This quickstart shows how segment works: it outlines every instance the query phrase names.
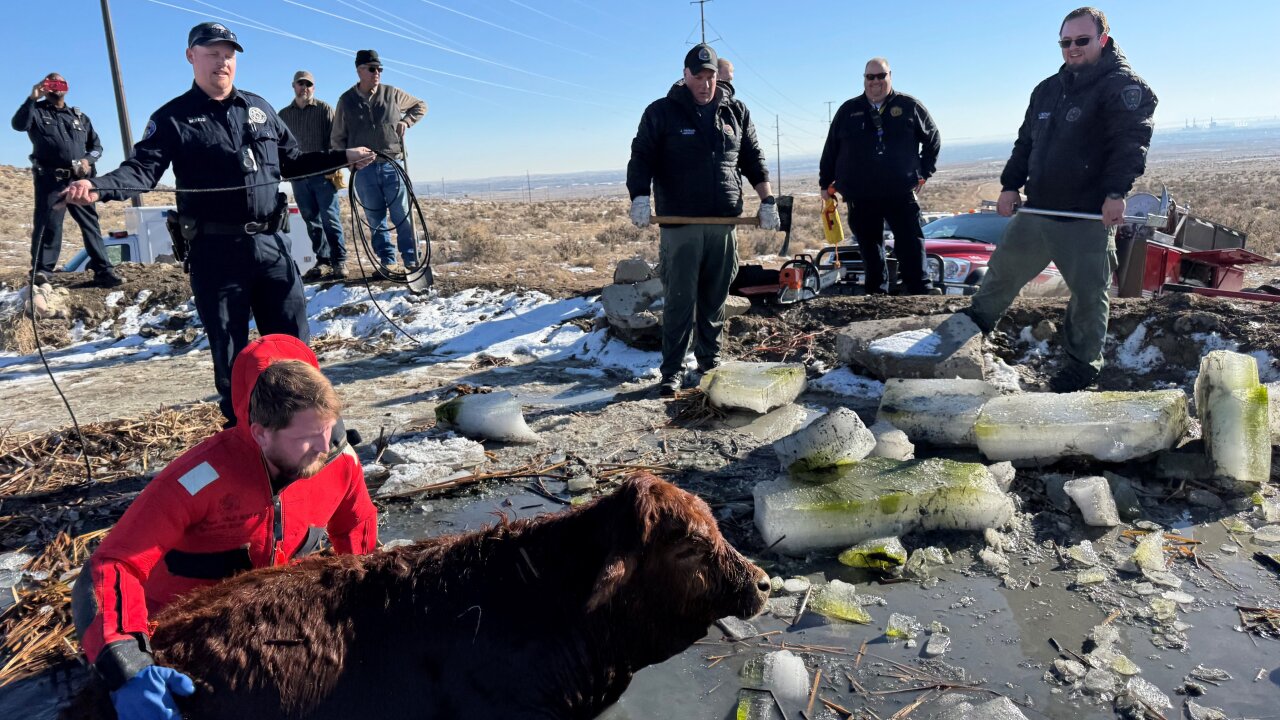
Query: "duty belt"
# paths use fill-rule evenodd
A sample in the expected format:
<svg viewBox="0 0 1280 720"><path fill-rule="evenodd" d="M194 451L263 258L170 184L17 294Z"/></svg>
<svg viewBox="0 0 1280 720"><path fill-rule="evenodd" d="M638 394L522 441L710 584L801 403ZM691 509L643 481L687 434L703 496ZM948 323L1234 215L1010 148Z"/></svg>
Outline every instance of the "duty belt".
<svg viewBox="0 0 1280 720"><path fill-rule="evenodd" d="M281 225L281 216L243 223L201 222L197 224L200 235L245 235L272 234L278 231Z"/></svg>
<svg viewBox="0 0 1280 720"><path fill-rule="evenodd" d="M51 175L57 180L74 178L73 168L51 168L35 165L32 171L42 175Z"/></svg>

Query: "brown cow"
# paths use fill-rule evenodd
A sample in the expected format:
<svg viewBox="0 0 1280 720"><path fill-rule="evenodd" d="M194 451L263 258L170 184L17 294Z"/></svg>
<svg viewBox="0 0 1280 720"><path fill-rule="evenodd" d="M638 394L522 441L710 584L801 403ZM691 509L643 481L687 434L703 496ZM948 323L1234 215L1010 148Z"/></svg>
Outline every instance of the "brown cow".
<svg viewBox="0 0 1280 720"><path fill-rule="evenodd" d="M592 718L619 698L636 671L676 655L701 637L714 620L731 614L750 618L762 610L769 587L767 576L723 539L704 501L650 475L629 479L616 493L562 514L498 524L480 532L436 538L370 555L316 558L297 565L250 572L182 599L159 614L153 641L157 662L180 670L195 679L197 694L178 700L189 719L343 718ZM95 707L110 707L103 694Z"/></svg>

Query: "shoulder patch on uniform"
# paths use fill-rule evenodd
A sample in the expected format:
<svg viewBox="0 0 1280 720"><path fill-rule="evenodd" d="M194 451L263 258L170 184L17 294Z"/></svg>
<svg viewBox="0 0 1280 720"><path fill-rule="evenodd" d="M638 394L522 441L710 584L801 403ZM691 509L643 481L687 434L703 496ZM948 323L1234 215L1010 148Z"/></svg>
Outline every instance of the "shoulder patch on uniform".
<svg viewBox="0 0 1280 720"><path fill-rule="evenodd" d="M192 496L196 495L199 491L206 487L219 477L217 471L207 462L203 462L185 473L178 481Z"/></svg>
<svg viewBox="0 0 1280 720"><path fill-rule="evenodd" d="M1082 116L1082 110L1078 107L1071 107L1064 117L1067 122L1075 122Z"/></svg>
<svg viewBox="0 0 1280 720"><path fill-rule="evenodd" d="M154 119L150 119L146 126L143 134L142 139L145 140L151 137L156 131L157 127L156 123Z"/></svg>
<svg viewBox="0 0 1280 720"><path fill-rule="evenodd" d="M903 113L902 108L896 106L890 109L890 115L893 117L900 117Z"/></svg>
<svg viewBox="0 0 1280 720"><path fill-rule="evenodd" d="M1136 84L1132 84L1123 88L1121 92L1121 98L1124 105L1130 111L1136 110L1141 104L1143 97L1143 90L1141 86Z"/></svg>
<svg viewBox="0 0 1280 720"><path fill-rule="evenodd" d="M263 124L267 121L267 117L265 113L262 109L255 106L250 106L248 110L248 118L251 123L258 124Z"/></svg>

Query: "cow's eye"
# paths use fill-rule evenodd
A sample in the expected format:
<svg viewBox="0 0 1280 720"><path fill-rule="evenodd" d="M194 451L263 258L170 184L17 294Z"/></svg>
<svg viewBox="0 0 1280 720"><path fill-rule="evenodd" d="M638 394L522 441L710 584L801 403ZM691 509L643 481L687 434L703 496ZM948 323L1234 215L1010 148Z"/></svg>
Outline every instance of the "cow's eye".
<svg viewBox="0 0 1280 720"><path fill-rule="evenodd" d="M681 559L687 559L704 555L708 553L712 546L710 539L700 536L691 536L686 538L682 548L676 556Z"/></svg>

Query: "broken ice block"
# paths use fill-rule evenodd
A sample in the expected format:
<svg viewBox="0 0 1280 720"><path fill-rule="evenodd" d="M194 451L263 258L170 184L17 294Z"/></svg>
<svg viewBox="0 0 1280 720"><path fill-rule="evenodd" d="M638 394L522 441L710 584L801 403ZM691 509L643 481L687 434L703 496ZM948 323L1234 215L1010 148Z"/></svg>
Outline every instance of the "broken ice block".
<svg viewBox="0 0 1280 720"><path fill-rule="evenodd" d="M886 381L877 418L889 422L907 434L912 442L943 446L961 446L970 447L975 444L974 425L984 404L999 395L999 389L981 380L893 379Z"/></svg>
<svg viewBox="0 0 1280 720"><path fill-rule="evenodd" d="M920 630L920 626L915 617L897 613L892 613L886 626L885 635L890 638L899 639L904 639L913 638Z"/></svg>
<svg viewBox="0 0 1280 720"><path fill-rule="evenodd" d="M929 657L938 657L944 654L949 648L951 644L951 639L949 635L938 633L934 633L928 640L924 649L924 654Z"/></svg>
<svg viewBox="0 0 1280 720"><path fill-rule="evenodd" d="M869 455L875 457L881 457L898 460L909 460L914 458L914 446L906 434L885 420L879 420L869 428L876 440L876 445ZM1276 396L1280 396L1279 390Z"/></svg>
<svg viewBox="0 0 1280 720"><path fill-rule="evenodd" d="M823 616L864 624L871 624L872 617L863 609L854 585L834 579L814 592L809 604L809 609Z"/></svg>
<svg viewBox="0 0 1280 720"><path fill-rule="evenodd" d="M805 367L799 363L782 363L733 361L724 363L704 375L699 385L714 407L725 409L746 409L762 414L793 401L806 387Z"/></svg>
<svg viewBox="0 0 1280 720"><path fill-rule="evenodd" d="M1150 601L1150 609L1151 615L1156 621L1164 623L1171 622L1177 619L1177 605L1174 601L1163 598L1155 598Z"/></svg>
<svg viewBox="0 0 1280 720"><path fill-rule="evenodd" d="M930 546L912 551L904 567L904 575L922 580L932 577L932 568L943 566L951 562L951 555L946 548Z"/></svg>
<svg viewBox="0 0 1280 720"><path fill-rule="evenodd" d="M1270 435L1272 445L1280 445L1280 382L1273 382L1266 385L1268 393Z"/></svg>
<svg viewBox="0 0 1280 720"><path fill-rule="evenodd" d="M820 473L806 473L806 480L820 480L821 484L799 483L787 478L757 484L754 490L755 520L765 544L782 552L799 553L812 549L848 546L873 538L897 535L914 530L950 529L975 531L1008 525L1014 511L1010 498L1000 491L984 465L941 459L916 460L901 462L880 458L871 458Z"/></svg>
<svg viewBox="0 0 1280 720"><path fill-rule="evenodd" d="M966 701L957 703L940 714L935 716L936 720L972 720L978 718L982 720L1027 720L1026 716L1009 698L1001 697L990 701L976 705Z"/></svg>
<svg viewBox="0 0 1280 720"><path fill-rule="evenodd" d="M1068 547L1064 554L1076 564L1082 566L1089 567L1096 566L1100 563L1100 559L1090 540L1085 540L1075 546Z"/></svg>
<svg viewBox="0 0 1280 720"><path fill-rule="evenodd" d="M1258 529L1252 536L1253 542L1259 545L1268 546L1273 546L1280 545L1280 525L1269 525Z"/></svg>
<svg viewBox="0 0 1280 720"><path fill-rule="evenodd" d="M735 712L735 720L772 720L777 717L775 700L770 692L764 690L746 689L739 689L738 700Z"/></svg>
<svg viewBox="0 0 1280 720"><path fill-rule="evenodd" d="M1081 585L1086 585L1102 583L1107 581L1108 577L1106 571L1100 568L1089 568L1078 572L1076 579L1076 584Z"/></svg>
<svg viewBox="0 0 1280 720"><path fill-rule="evenodd" d="M1000 397L990 400L981 411L974 428L978 447L987 458L995 460L1050 462L1067 456L1082 456L1105 461L1118 462L1145 456L1170 447L1185 435L1188 421L1186 395L1177 389L1147 392L1080 392L1065 394L1035 393Z"/></svg>
<svg viewBox="0 0 1280 720"><path fill-rule="evenodd" d="M1108 483L1104 477L1091 477L1074 479L1065 483L1064 490L1072 499L1080 510L1087 525L1098 527L1114 527L1120 523L1120 517Z"/></svg>
<svg viewBox="0 0 1280 720"><path fill-rule="evenodd" d="M793 433L775 442L774 448L783 468L795 471L817 470L858 461L867 456L876 445L876 438L865 426L857 414L848 408L838 407Z"/></svg>
<svg viewBox="0 0 1280 720"><path fill-rule="evenodd" d="M1008 492L1016 476L1016 471L1011 462L1006 461L997 463L988 466L989 471L1003 492Z"/></svg>
<svg viewBox="0 0 1280 720"><path fill-rule="evenodd" d="M1173 707L1169 697L1153 684L1140 677L1131 677L1126 684L1124 689L1116 699L1116 709L1126 709L1131 708L1144 710L1149 709L1158 712Z"/></svg>
<svg viewBox="0 0 1280 720"><path fill-rule="evenodd" d="M786 650L781 650L751 657L743 666L741 674L745 681L757 688L771 690L781 699L787 701L798 702L808 697L810 688L808 672L802 659Z"/></svg>
<svg viewBox="0 0 1280 720"><path fill-rule="evenodd" d="M838 558L839 562L845 565L858 568L865 568L886 571L894 570L904 564L908 558L907 553L900 540L896 537L888 537L875 539L861 543L841 553Z"/></svg>
<svg viewBox="0 0 1280 720"><path fill-rule="evenodd" d="M785 580L783 583L783 591L792 594L797 594L806 592L811 586L810 580L804 577L794 577Z"/></svg>
<svg viewBox="0 0 1280 720"><path fill-rule="evenodd" d="M1259 383L1256 359L1251 356L1217 349L1202 358L1195 386L1195 401L1206 452L1212 463L1214 476L1227 490L1249 492L1267 483L1270 475L1271 449L1270 408L1267 387Z"/></svg>
<svg viewBox="0 0 1280 720"><path fill-rule="evenodd" d="M486 462L483 445L469 439L454 437L441 439L419 436L391 443L386 455L394 453L398 461L391 466L386 479L376 491L375 497L388 497L426 488L470 474L467 470Z"/></svg>
<svg viewBox="0 0 1280 720"><path fill-rule="evenodd" d="M462 395L438 406L435 410L437 421L446 427L450 427L467 436L499 441L523 443L538 442L538 436L529 428L524 419L519 401L508 392L482 393Z"/></svg>
<svg viewBox="0 0 1280 720"><path fill-rule="evenodd" d="M1148 533L1139 542L1128 562L1121 568L1126 570L1148 572L1167 572L1167 566L1163 548L1164 533L1157 531Z"/></svg>

